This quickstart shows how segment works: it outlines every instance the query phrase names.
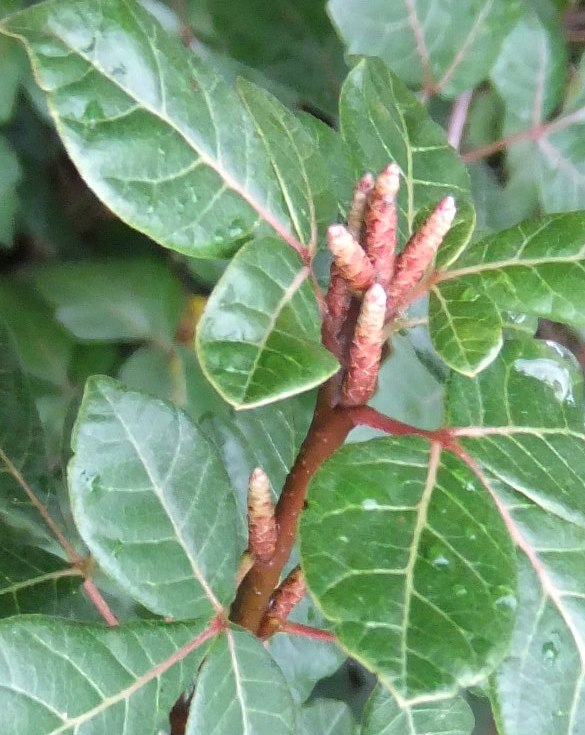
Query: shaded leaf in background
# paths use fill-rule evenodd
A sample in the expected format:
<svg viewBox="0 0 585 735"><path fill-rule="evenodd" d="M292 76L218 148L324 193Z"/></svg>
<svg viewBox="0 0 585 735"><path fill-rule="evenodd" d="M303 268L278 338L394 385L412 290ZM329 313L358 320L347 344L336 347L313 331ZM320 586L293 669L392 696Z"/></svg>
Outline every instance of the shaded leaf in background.
<svg viewBox="0 0 585 735"><path fill-rule="evenodd" d="M143 623L115 628L74 624L59 618L25 616L0 622L0 644L3 654L0 664L0 680L4 721L19 735L71 735L76 732L92 735L123 732L127 735L155 735L179 695L192 678L207 649L206 644L195 648L193 641L205 630L206 622L176 623Z"/></svg>
<svg viewBox="0 0 585 735"><path fill-rule="evenodd" d="M305 702L320 679L333 675L343 663L346 658L345 652L334 643L311 639L304 636L283 634L276 634L269 639L268 650L284 674L294 700L298 704ZM306 595L289 616L290 621L318 628L326 627L323 617L310 597ZM315 729L314 733L320 733L320 729Z"/></svg>
<svg viewBox="0 0 585 735"><path fill-rule="evenodd" d="M501 338L501 320L496 312L503 309L539 316L577 326L585 325L585 215L581 212L547 216L527 221L496 235L489 236L471 245L446 269L439 269L431 294L431 324L435 346L447 364L456 370L471 375L484 368L497 354ZM478 327L475 331L470 320L475 315Z"/></svg>
<svg viewBox="0 0 585 735"><path fill-rule="evenodd" d="M526 340L509 342L496 362L472 381L461 376L452 376L447 399L449 424L458 426L459 441L477 465L477 477L495 500L518 549L519 563L518 615L509 655L491 680L502 735L576 735L585 718L585 692L583 673L585 662L585 587L582 569L585 550L585 437L583 426L583 378L574 360L558 345Z"/></svg>
<svg viewBox="0 0 585 735"><path fill-rule="evenodd" d="M15 41L6 37L0 37L0 57L2 60L2 77L0 83L0 123L6 122L13 114L21 69L23 65L23 58L21 54L21 50L18 46ZM2 11L0 5L0 18L2 18Z"/></svg>
<svg viewBox="0 0 585 735"><path fill-rule="evenodd" d="M301 709L301 720L300 735L357 735L357 726L349 708L344 702L322 699L315 699Z"/></svg>
<svg viewBox="0 0 585 735"><path fill-rule="evenodd" d="M297 254L281 241L267 238L246 245L234 258L211 295L197 330L197 351L202 368L210 381L226 401L238 408L250 408L291 396L317 386L338 370L337 360L322 346L320 339L320 315L307 268L303 267Z"/></svg>
<svg viewBox="0 0 585 735"><path fill-rule="evenodd" d="M402 707L383 686L378 685L366 705L362 726L361 735L470 735L474 729L474 718L470 707L461 696L454 699Z"/></svg>
<svg viewBox="0 0 585 735"><path fill-rule="evenodd" d="M381 678L403 704L414 698L454 695L460 687L474 684L490 673L506 652L514 615L507 603L514 590L515 562L512 545L493 501L485 493L475 492L479 483L461 460L417 437L375 439L342 448L318 469L310 484L308 503L301 522L301 558L309 588L345 648Z"/></svg>
<svg viewBox="0 0 585 735"><path fill-rule="evenodd" d="M324 0L299 0L292 4L286 0L274 0L268 4L259 0L241 0L236 5L230 0L208 0L207 5L219 42L234 58L261 70L268 76L293 89L298 93L300 100L324 112L335 116L339 86L346 72L342 47L325 12Z"/></svg>
<svg viewBox="0 0 585 735"><path fill-rule="evenodd" d="M459 207L469 198L469 180L464 166L457 154L447 143L444 131L428 117L426 110L416 98L380 60L368 59L362 61L351 71L343 85L340 102L341 129L352 158L354 176L358 178L367 170L378 173L391 161L396 161L401 170L401 188L398 196L400 232L403 244L412 232L415 216L424 205L435 204L445 195L453 195ZM461 227L461 239L468 238L473 221L473 207L467 206L467 227Z"/></svg>
<svg viewBox="0 0 585 735"><path fill-rule="evenodd" d="M216 735L232 735L237 732L246 735L297 735L296 714L292 698L284 677L260 641L245 630L226 629L214 643L197 679L185 735L199 735L212 732Z"/></svg>
<svg viewBox="0 0 585 735"><path fill-rule="evenodd" d="M42 428L27 381L19 365L9 334L0 321L0 511L4 522L15 528L24 528L42 537L47 536L48 531L37 509L20 484L24 481L40 502L53 505L53 499L48 489L48 469Z"/></svg>
<svg viewBox="0 0 585 735"><path fill-rule="evenodd" d="M73 341L64 329L53 317L49 308L28 285L3 278L0 282L0 313L11 333L22 368L35 383L62 389L68 386L68 372L73 350Z"/></svg>
<svg viewBox="0 0 585 735"><path fill-rule="evenodd" d="M139 601L154 612L177 619L186 619L211 614L234 598L237 560L242 550L237 548L235 499L222 463L214 448L183 412L168 403L128 390L112 379L97 376L88 382L72 438L74 456L69 467L70 494L75 520L81 535L102 568Z"/></svg>
<svg viewBox="0 0 585 735"><path fill-rule="evenodd" d="M16 533L0 523L0 617L30 613L61 614L61 601L71 592L79 587L82 581L80 573L61 559L45 551L25 544L21 533Z"/></svg>
<svg viewBox="0 0 585 735"><path fill-rule="evenodd" d="M405 84L437 91L449 97L454 97L486 79L507 33L517 20L521 6L519 0L393 0L370 0L366 5L360 0L330 0L327 6L350 54L376 56L384 60Z"/></svg>
<svg viewBox="0 0 585 735"><path fill-rule="evenodd" d="M491 75L491 80L505 105L503 133L509 135L535 128L546 123L561 104L569 74L568 57L563 27L558 16L544 2L533 5L528 4L514 29L506 39ZM506 165L512 182L520 180L534 183L541 205L546 213L581 209L584 195L585 152L581 143L584 114L582 101L579 109L574 108L579 99L577 94L572 105L562 110L556 122L544 129L535 131L532 138L511 145L507 151Z"/></svg>
<svg viewBox="0 0 585 735"><path fill-rule="evenodd" d="M5 137L0 135L0 249L12 247L16 226L15 220L19 205L17 186L21 176L21 168L17 156Z"/></svg>
<svg viewBox="0 0 585 735"><path fill-rule="evenodd" d="M184 307L184 299L180 283L163 263L155 260L112 259L105 261L88 261L47 266L34 272L32 277L36 287L48 302L56 305L55 317L79 340L126 340L149 339L167 345L172 343Z"/></svg>
<svg viewBox="0 0 585 735"><path fill-rule="evenodd" d="M273 170L274 161L268 154L238 96L211 67L203 63L160 27L155 19L134 0L103 0L98 6L90 0L51 0L15 15L4 22L3 31L22 39L31 55L39 83L48 93L49 105L66 148L89 186L120 218L165 246L198 257L225 257L254 232L275 232L297 248L310 242L312 223L302 200L288 200L288 171L280 181ZM274 149L290 146L288 136L278 136L269 142ZM301 159L294 161L295 170L303 166ZM298 179L297 171L292 170L292 181Z"/></svg>

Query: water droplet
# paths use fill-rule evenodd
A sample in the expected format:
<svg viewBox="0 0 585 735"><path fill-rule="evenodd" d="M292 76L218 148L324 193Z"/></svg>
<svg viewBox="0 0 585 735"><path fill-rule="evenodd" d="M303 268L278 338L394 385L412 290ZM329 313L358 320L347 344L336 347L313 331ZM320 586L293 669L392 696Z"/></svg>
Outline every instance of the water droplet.
<svg viewBox="0 0 585 735"><path fill-rule="evenodd" d="M508 594L504 594L495 599L495 607L506 608L512 611L516 609L517 603L517 599L513 593L509 592Z"/></svg>
<svg viewBox="0 0 585 735"><path fill-rule="evenodd" d="M465 528L465 534L466 538L472 541L474 541L477 539L477 535L476 528L474 527L469 526Z"/></svg>
<svg viewBox="0 0 585 735"><path fill-rule="evenodd" d="M243 236L245 229L245 223L240 219L235 219L228 227L228 236L233 239L239 238Z"/></svg>
<svg viewBox="0 0 585 735"><path fill-rule="evenodd" d="M375 510L379 508L380 507L376 500L368 498L369 499L364 499L361 504L362 508L365 510Z"/></svg>
<svg viewBox="0 0 585 735"><path fill-rule="evenodd" d="M468 593L467 589L463 586L463 585L459 584L453 587L453 594L457 597L462 597L467 595Z"/></svg>
<svg viewBox="0 0 585 735"><path fill-rule="evenodd" d="M112 68L110 73L116 78L119 79L125 76L127 72L126 66L122 63L118 63L117 65Z"/></svg>
<svg viewBox="0 0 585 735"><path fill-rule="evenodd" d="M467 481L469 482L466 482L464 487L467 492L474 492L478 489L477 488L476 484L472 481Z"/></svg>
<svg viewBox="0 0 585 735"><path fill-rule="evenodd" d="M429 559L431 563L434 567L443 569L450 565L450 560L447 556L444 548L440 546L433 546L429 551Z"/></svg>
<svg viewBox="0 0 585 735"><path fill-rule="evenodd" d="M340 536L339 535L338 540L343 543L348 543L349 541L348 537L346 536Z"/></svg>
<svg viewBox="0 0 585 735"><path fill-rule="evenodd" d="M547 385L553 392L557 400L564 402L574 404L574 399L572 389L572 383L570 371L562 365L553 360L545 358L540 358L529 360L520 358L514 361L514 366L516 370L522 374L535 379Z"/></svg>
<svg viewBox="0 0 585 735"><path fill-rule="evenodd" d="M116 540L112 548L112 554L114 558L117 558L121 552L123 547L123 542L120 540Z"/></svg>
<svg viewBox="0 0 585 735"><path fill-rule="evenodd" d="M559 655L559 651L552 639L544 643L542 647L542 654L545 661L548 665L553 665Z"/></svg>

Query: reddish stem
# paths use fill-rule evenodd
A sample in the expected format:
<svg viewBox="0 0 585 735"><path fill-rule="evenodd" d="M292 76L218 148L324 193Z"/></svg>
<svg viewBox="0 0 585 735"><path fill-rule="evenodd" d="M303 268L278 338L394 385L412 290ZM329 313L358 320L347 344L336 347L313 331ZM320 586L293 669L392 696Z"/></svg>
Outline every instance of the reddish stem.
<svg viewBox="0 0 585 735"><path fill-rule="evenodd" d="M329 386L325 384L320 390L313 420L293 467L288 475L276 508L278 535L274 556L268 563L257 560L241 584L231 611L231 619L251 631L257 633L271 596L279 581L281 573L295 543L299 518L303 510L307 488L311 477L321 464L333 454L344 442L353 424L346 410L331 407Z"/></svg>
<svg viewBox="0 0 585 735"><path fill-rule="evenodd" d="M291 635L297 635L306 637L317 640L333 643L337 640L334 634L328 631L297 623L286 621L280 628L278 632L283 633L287 633Z"/></svg>

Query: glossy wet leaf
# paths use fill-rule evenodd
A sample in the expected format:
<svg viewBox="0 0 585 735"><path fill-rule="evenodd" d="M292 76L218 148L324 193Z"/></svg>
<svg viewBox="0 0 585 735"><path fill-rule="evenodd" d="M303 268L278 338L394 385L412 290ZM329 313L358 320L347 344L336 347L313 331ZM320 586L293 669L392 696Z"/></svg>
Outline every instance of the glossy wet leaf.
<svg viewBox="0 0 585 735"><path fill-rule="evenodd" d="M461 696L454 699L410 706L401 706L383 686L378 685L367 702L362 727L361 735L470 735L474 729L474 718L470 707Z"/></svg>
<svg viewBox="0 0 585 735"><path fill-rule="evenodd" d="M297 247L310 242L313 223L305 205L307 192L299 199L290 199L288 172L280 180L273 169L275 161L267 152L241 100L210 65L203 63L171 36L136 1L105 0L97 5L93 0L51 0L7 19L2 30L23 40L31 57L39 84L48 94L48 103L65 146L86 182L119 217L166 247L201 257L221 257L231 254L243 240L258 232L275 232ZM269 142L277 150L290 148L288 136L279 134ZM295 181L304 161L293 156L291 175Z"/></svg>
<svg viewBox="0 0 585 735"><path fill-rule="evenodd" d="M57 614L61 612L60 601L80 586L82 579L79 573L63 560L43 550L30 545L26 545L22 533L16 533L0 522L0 617L43 612L49 614Z"/></svg>
<svg viewBox="0 0 585 735"><path fill-rule="evenodd" d="M72 508L79 531L103 570L146 607L162 615L183 619L207 615L231 601L234 595L237 561L240 551L236 535L236 507L232 489L222 463L214 448L184 413L170 404L126 389L119 382L99 376L88 381L72 438L74 456L68 469Z"/></svg>
<svg viewBox="0 0 585 735"><path fill-rule="evenodd" d="M301 522L301 558L310 591L332 625L343 646L382 679L402 702L438 694L455 694L460 686L469 686L489 673L505 654L513 622L513 612L505 602L514 590L514 558L511 542L493 501L484 493L475 492L474 475L462 461L419 437L377 439L344 447L320 467L310 484L308 503Z"/></svg>
<svg viewBox="0 0 585 735"><path fill-rule="evenodd" d="M497 354L501 338L501 324L495 313L503 309L534 315L578 326L585 324L585 215L580 212L544 216L527 221L496 235L489 236L469 246L445 269L440 268L438 282L433 288L433 300L431 304L431 325L434 329L434 343L444 360L456 370L472 375L485 367ZM478 328L473 330L472 317L477 318Z"/></svg>
<svg viewBox="0 0 585 735"><path fill-rule="evenodd" d="M569 354L556 345L523 340L509 343L494 364L472 381L454 375L448 396L449 422L462 428L458 429L460 443L476 464L478 480L496 501L519 552L518 615L509 655L493 678L493 688L503 735L542 735L552 732L562 735L576 735L583 720L584 687L582 673L585 660L585 589L581 565L585 554L585 433L583 429L583 390L581 373Z"/></svg>
<svg viewBox="0 0 585 735"><path fill-rule="evenodd" d="M487 77L505 37L519 15L520 3L516 0L400 0L393 2L370 0L366 5L358 0L329 0L329 10L349 53L380 57L393 69L403 82L411 86L429 88L451 97L477 85Z"/></svg>
<svg viewBox="0 0 585 735"><path fill-rule="evenodd" d="M356 723L348 706L344 702L324 699L315 699L301 709L300 714L301 724L300 735L341 735L354 735L358 732Z"/></svg>
<svg viewBox="0 0 585 735"><path fill-rule="evenodd" d="M427 112L418 100L380 60L366 59L353 68L343 86L340 101L340 114L341 130L351 155L354 175L357 179L366 171L380 172L390 161L396 161L401 169L401 188L398 196L400 233L403 243L412 231L416 214L423 206L436 203L446 195L454 196L458 205L469 199L469 182L465 167L455 152L447 143L444 131L429 118ZM469 230L473 225L473 208L468 205L466 217L468 225L461 229L462 244L469 239Z"/></svg>
<svg viewBox="0 0 585 735"><path fill-rule="evenodd" d="M280 671L259 640L243 630L228 629L214 643L197 679L185 735L198 735L212 732L216 735L231 735L236 732L245 735L296 735L296 713L288 687Z"/></svg>
<svg viewBox="0 0 585 735"><path fill-rule="evenodd" d="M149 339L166 345L172 342L182 314L184 298L179 282L164 264L153 259L112 259L104 261L86 261L49 266L38 270L32 276L37 288L47 301L55 306L55 317L73 335L81 340L106 340L111 341Z"/></svg>
<svg viewBox="0 0 585 735"><path fill-rule="evenodd" d="M197 353L205 374L224 399L237 408L248 408L272 402L307 390L323 382L338 370L337 360L320 344L320 315L307 268L302 265L297 254L280 241L269 238L249 243L235 256L210 297L197 331Z"/></svg>
<svg viewBox="0 0 585 735"><path fill-rule="evenodd" d="M22 735L101 735L106 732L130 735L155 735L178 696L191 679L207 649L206 645L195 647L193 641L205 630L206 622L178 623L169 624L146 622L117 628L71 623L63 619L38 616L24 616L20 618L0 621L0 646L3 652L0 668L3 715L12 732Z"/></svg>

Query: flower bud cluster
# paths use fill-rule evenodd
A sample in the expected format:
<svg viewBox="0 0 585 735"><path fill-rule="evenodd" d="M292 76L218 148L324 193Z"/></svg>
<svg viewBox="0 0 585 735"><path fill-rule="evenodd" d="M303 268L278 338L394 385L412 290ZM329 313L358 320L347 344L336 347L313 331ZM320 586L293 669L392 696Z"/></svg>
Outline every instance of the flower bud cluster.
<svg viewBox="0 0 585 735"><path fill-rule="evenodd" d="M327 342L346 370L340 389L340 405L356 406L365 404L375 391L384 341L384 325L406 306L430 267L437 250L451 226L456 212L454 198L449 196L440 201L423 224L411 237L401 253L397 255L397 210L396 199L399 189L400 169L392 162L375 179L367 173L357 183L348 213L347 226L331 225L327 234L328 246L333 256L329 289L326 296L327 315L325 327L328 337ZM359 308L352 334L346 328L352 312L352 304Z"/></svg>

